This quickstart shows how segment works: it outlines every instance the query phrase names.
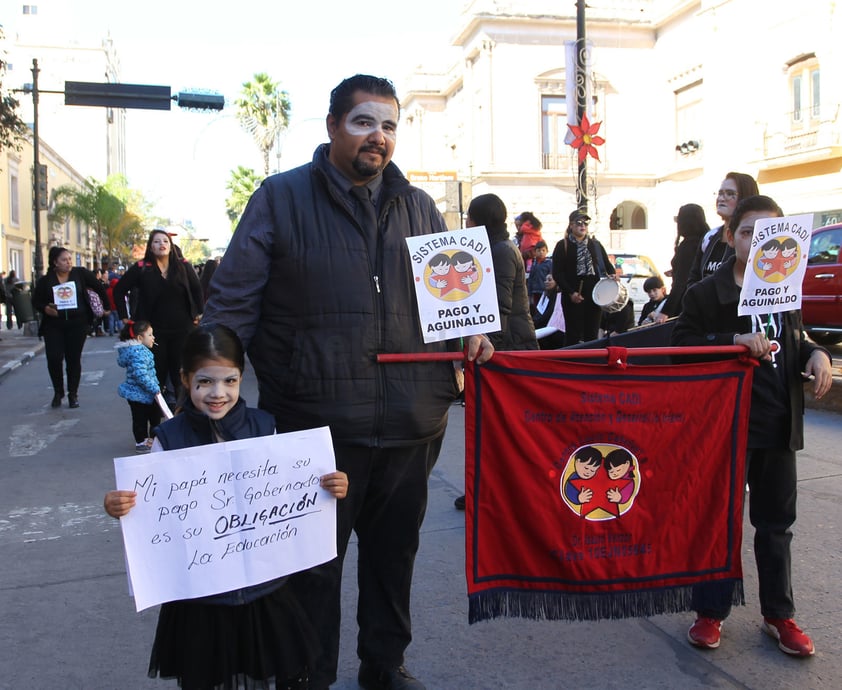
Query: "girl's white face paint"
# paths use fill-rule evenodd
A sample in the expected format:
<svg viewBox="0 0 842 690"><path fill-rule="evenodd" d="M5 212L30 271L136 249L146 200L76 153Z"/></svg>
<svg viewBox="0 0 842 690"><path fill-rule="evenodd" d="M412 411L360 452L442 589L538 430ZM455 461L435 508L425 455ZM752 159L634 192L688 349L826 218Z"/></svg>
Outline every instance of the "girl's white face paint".
<svg viewBox="0 0 842 690"><path fill-rule="evenodd" d="M347 133L353 136L367 136L376 131L380 131L384 136L392 141L396 141L396 132L398 120L398 111L394 105L376 101L365 101L354 106L345 117L344 126Z"/></svg>
<svg viewBox="0 0 842 690"><path fill-rule="evenodd" d="M203 361L196 371L182 376L182 381L188 388L191 400L196 409L210 418L216 420L222 419L234 406L238 401L242 374L232 361L222 358Z"/></svg>

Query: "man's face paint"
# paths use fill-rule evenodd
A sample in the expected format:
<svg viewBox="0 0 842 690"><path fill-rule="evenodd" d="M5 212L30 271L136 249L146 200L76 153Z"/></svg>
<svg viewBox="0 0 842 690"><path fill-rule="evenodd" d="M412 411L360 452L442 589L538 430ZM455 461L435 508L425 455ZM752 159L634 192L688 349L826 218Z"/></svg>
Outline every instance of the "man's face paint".
<svg viewBox="0 0 842 690"><path fill-rule="evenodd" d="M353 182L366 182L379 175L390 161L395 148L398 111L397 104L394 99L358 91L354 97L354 105L339 123L329 114L327 122L331 142L329 157L330 161L340 172Z"/></svg>
<svg viewBox="0 0 842 690"><path fill-rule="evenodd" d="M378 131L385 137L395 142L398 117L397 108L393 105L375 101L366 101L353 107L344 120L344 127L351 136L368 136Z"/></svg>

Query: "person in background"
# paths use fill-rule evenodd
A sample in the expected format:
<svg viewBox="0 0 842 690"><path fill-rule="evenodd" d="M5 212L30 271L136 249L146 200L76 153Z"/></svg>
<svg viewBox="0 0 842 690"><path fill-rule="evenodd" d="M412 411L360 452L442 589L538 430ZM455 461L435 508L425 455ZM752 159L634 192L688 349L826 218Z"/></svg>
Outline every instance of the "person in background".
<svg viewBox="0 0 842 690"><path fill-rule="evenodd" d="M535 315L533 319L539 349L558 349L564 347L565 337L565 327L563 310L557 284L550 272L545 279L545 289L535 308Z"/></svg>
<svg viewBox="0 0 842 690"><path fill-rule="evenodd" d="M542 240L542 223L532 212L526 211L519 215L516 224L518 236L518 241L516 244L520 251L523 258L527 277L529 276L535 257L534 250L538 242Z"/></svg>
<svg viewBox="0 0 842 690"><path fill-rule="evenodd" d="M759 194L757 183L752 176L744 173L728 172L721 184L716 194L716 211L722 220L723 224L709 231L702 239L696 258L692 263L687 283L688 286L715 272L719 265L734 252L725 240L725 232L735 208L739 201L745 198Z"/></svg>
<svg viewBox="0 0 842 690"><path fill-rule="evenodd" d="M162 391L166 391L169 379L170 393L163 393L172 407L179 397L180 387L181 355L187 335L200 320L204 302L198 276L190 263L180 257L169 235L164 229L153 229L148 238L144 259L131 266L113 288L113 297L121 319L125 322L129 317L125 297L130 295L132 321L145 320L152 324L156 338L156 346L154 352L157 372Z"/></svg>
<svg viewBox="0 0 842 690"><path fill-rule="evenodd" d="M182 690L207 690L213 688L283 688L289 690L309 690L309 676L318 653L318 641L307 615L293 594L288 577L278 578L245 588L195 599L170 601L161 605L148 670L148 676L175 679ZM218 326L196 328L185 338L183 384L189 395L181 412L157 427L151 450L155 452L207 445L213 443L273 435L275 429L274 420L268 413L247 407L239 395L245 363L243 347L232 330ZM110 517L123 518L136 506L136 491L112 490L104 498L104 510ZM320 477L319 486L337 500L347 496L348 477L338 470Z"/></svg>
<svg viewBox="0 0 842 690"><path fill-rule="evenodd" d="M140 453L150 452L152 443L152 430L161 422L162 412L156 401L156 397L160 392L160 386L157 376L152 350L155 340L152 325L144 320L124 325L120 335L120 342L116 345L118 365L126 369L126 379L118 388L119 395L127 400L131 411L133 433L135 441L135 452Z"/></svg>
<svg viewBox="0 0 842 690"><path fill-rule="evenodd" d="M596 339L601 325L602 308L593 301L593 288L601 277L610 276L617 279L614 266L610 261L602 244L587 233L591 217L579 210L574 210L569 216L569 223L566 236L556 244L552 258L552 274L561 291L566 327L565 341L567 346Z"/></svg>
<svg viewBox="0 0 842 690"><path fill-rule="evenodd" d="M639 320L637 325L650 325L660 322L659 315L661 310L667 299L667 292L662 279L658 276L651 276L644 281L643 288L650 300L643 306Z"/></svg>
<svg viewBox="0 0 842 690"><path fill-rule="evenodd" d="M494 194L485 194L474 198L470 203L467 215L466 227L484 226L488 235L493 262L501 330L487 334L496 351L535 350L539 347L530 313L523 260L518 249L509 238L506 223L507 210L502 200ZM454 499L454 506L459 510L465 510L465 494Z"/></svg>
<svg viewBox="0 0 842 690"><path fill-rule="evenodd" d="M799 310L738 317L738 305L756 220L784 216L779 206L768 196L749 196L737 205L725 230L725 240L734 252L712 275L689 287L685 296L684 306L671 334L673 346L744 345L759 364L753 374L746 458L750 522L755 527L754 552L757 567L763 631L775 638L781 651L794 656L813 656L814 642L795 624L791 566L791 525L795 522L797 485L796 452L803 447L804 377L814 377L812 389L817 400L826 394L832 385L831 354L806 340ZM711 582L693 587L693 607L698 617L687 633L693 646L712 649L720 645L722 621L729 615L734 593L734 582Z"/></svg>
<svg viewBox="0 0 842 690"><path fill-rule="evenodd" d="M201 273L199 277L203 295L203 304L206 303L209 292L209 286L212 278L219 263L214 259L208 259L204 264Z"/></svg>
<svg viewBox="0 0 842 690"><path fill-rule="evenodd" d="M484 194L473 199L468 207L466 227L484 226L489 239L496 284L496 289L500 319L498 331L487 334L496 350L515 350L538 349L534 328L530 315L523 261L514 243L509 239L506 221L507 210L502 200L494 194Z"/></svg>
<svg viewBox="0 0 842 690"><path fill-rule="evenodd" d="M10 270L8 275L5 279L5 296L6 318L6 324L7 330L11 330L13 326L12 318L14 313L13 294L14 286L18 281L15 270ZM22 324L18 323L18 327L20 328Z"/></svg>
<svg viewBox="0 0 842 690"><path fill-rule="evenodd" d="M118 274L109 274L108 286L106 292L109 302L110 313L107 322L109 335L115 335L119 334L123 327L122 321L120 320L114 299L113 291L115 286L119 281Z"/></svg>
<svg viewBox="0 0 842 690"><path fill-rule="evenodd" d="M548 247L546 242L542 239L537 242L533 249L533 254L532 267L527 282L527 291L529 296L531 313L534 317L534 308L544 291L546 277L551 274L552 268L552 261L548 257Z"/></svg>
<svg viewBox="0 0 842 690"><path fill-rule="evenodd" d="M358 682L366 690L393 689L418 690L424 687L404 666L404 654L412 638L410 607L413 569L427 502L428 479L440 451L449 409L460 391L453 361L378 364L378 353L444 352L461 346L457 343L424 343L419 325L411 259L404 238L447 232L433 198L411 184L391 161L396 144L400 105L394 86L388 79L359 74L346 79L332 90L326 122L329 143L318 146L310 164L268 177L253 194L211 282L204 322L225 324L236 330L248 352L260 389L259 406L273 414L280 432L329 426L338 468L349 475L349 495L337 508L337 559L291 578L291 584L321 636L322 651L310 679L311 689L322 690L336 681L339 653L342 567L352 530L357 535L357 654L360 659ZM481 363L490 359L494 348L484 335L466 338L467 358Z"/></svg>
<svg viewBox="0 0 842 690"><path fill-rule="evenodd" d="M87 289L91 289L99 295L103 305L108 304L103 285L89 269L72 265L72 255L66 248L53 246L48 252L48 270L37 282L32 295L32 306L42 314L39 334L44 338L47 365L54 392L50 407L59 408L65 393L62 365L66 365L68 402L70 408L79 408L78 391L82 372L81 356L93 318L93 314L87 300Z"/></svg>
<svg viewBox="0 0 842 690"><path fill-rule="evenodd" d="M699 249L703 238L710 230L705 219L704 209L696 204L687 204L680 207L676 219L677 226L674 253L671 263L671 271L672 283L670 292L666 302L651 320L656 323L661 323L672 317L677 316L680 312L683 298L694 262L698 260Z"/></svg>

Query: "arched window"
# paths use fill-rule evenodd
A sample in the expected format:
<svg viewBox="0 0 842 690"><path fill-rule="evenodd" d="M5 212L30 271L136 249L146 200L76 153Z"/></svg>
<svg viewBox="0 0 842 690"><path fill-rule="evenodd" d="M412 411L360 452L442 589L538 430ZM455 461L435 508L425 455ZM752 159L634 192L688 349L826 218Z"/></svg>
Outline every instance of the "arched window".
<svg viewBox="0 0 842 690"><path fill-rule="evenodd" d="M790 115L792 123L807 123L820 119L821 109L820 71L818 60L814 53L808 53L797 57L787 63L787 72L789 80L790 102L791 108Z"/></svg>
<svg viewBox="0 0 842 690"><path fill-rule="evenodd" d="M609 228L612 230L634 230L647 229L648 225L647 214L645 207L635 201L625 200L613 209L610 217Z"/></svg>

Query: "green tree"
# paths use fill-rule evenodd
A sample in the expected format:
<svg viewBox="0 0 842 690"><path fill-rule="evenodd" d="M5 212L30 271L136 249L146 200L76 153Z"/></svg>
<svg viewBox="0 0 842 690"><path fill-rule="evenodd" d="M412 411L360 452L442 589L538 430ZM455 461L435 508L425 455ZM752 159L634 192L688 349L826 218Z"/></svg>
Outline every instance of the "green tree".
<svg viewBox="0 0 842 690"><path fill-rule="evenodd" d="M98 261L104 254L111 258L118 257L128 261L133 245L142 241L145 234L144 221L144 201L139 193L129 188L123 175L112 175L104 184L93 178L88 178L82 187L64 185L54 190L52 209L48 217L50 222L63 223L69 218L80 221L95 231L96 242L96 254Z"/></svg>
<svg viewBox="0 0 842 690"><path fill-rule="evenodd" d="M226 187L231 193L226 202L226 212L231 223L233 232L251 196L261 183L262 179L255 170L239 166L231 171L231 175Z"/></svg>
<svg viewBox="0 0 842 690"><path fill-rule="evenodd" d="M269 176L269 155L279 136L288 126L291 106L288 93L284 90L265 73L254 74L253 81L244 82L240 98L235 101L237 116L242 128L252 135L263 157L264 165L264 176Z"/></svg>
<svg viewBox="0 0 842 690"><path fill-rule="evenodd" d="M9 149L20 149L21 141L28 133L28 128L18 115L19 101L3 87L2 83L6 75L7 63L0 54L0 150ZM4 34L0 26L0 45L4 39Z"/></svg>

